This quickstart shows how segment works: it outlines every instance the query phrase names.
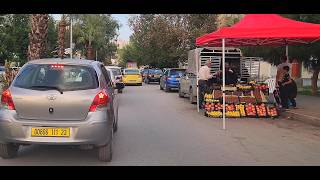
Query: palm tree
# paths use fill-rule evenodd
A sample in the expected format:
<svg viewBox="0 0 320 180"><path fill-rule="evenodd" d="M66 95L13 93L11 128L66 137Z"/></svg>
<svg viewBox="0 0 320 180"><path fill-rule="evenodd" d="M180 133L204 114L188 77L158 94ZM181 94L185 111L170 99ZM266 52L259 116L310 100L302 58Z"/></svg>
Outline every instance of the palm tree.
<svg viewBox="0 0 320 180"><path fill-rule="evenodd" d="M64 58L65 48L65 36L67 23L66 20L66 16L63 14L59 23L58 28L59 28L58 33L58 56L62 59Z"/></svg>
<svg viewBox="0 0 320 180"><path fill-rule="evenodd" d="M42 55L45 48L45 42L47 37L48 31L48 23L49 15L47 14L32 14L31 17L31 32L29 33L29 37L28 56L28 60L40 59Z"/></svg>
<svg viewBox="0 0 320 180"><path fill-rule="evenodd" d="M95 56L94 53L93 46L94 42L96 45L101 44L102 44L102 41L105 41L106 27L103 17L101 15L93 14L86 14L88 15L83 15L79 18L80 23L79 21L75 26L75 31L78 31L79 35L80 35L78 39L79 42L84 44L85 46L87 59L93 60Z"/></svg>

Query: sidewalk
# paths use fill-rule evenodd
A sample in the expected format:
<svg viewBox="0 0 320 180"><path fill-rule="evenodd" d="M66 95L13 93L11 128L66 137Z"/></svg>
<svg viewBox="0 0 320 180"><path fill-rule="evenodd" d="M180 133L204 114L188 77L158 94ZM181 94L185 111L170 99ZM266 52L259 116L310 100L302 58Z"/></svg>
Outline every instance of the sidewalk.
<svg viewBox="0 0 320 180"><path fill-rule="evenodd" d="M283 112L282 111L281 116L292 119L301 121L307 123L315 125L320 126L320 97L308 96L302 95L298 95L297 100L297 105L298 109L290 109L289 111Z"/></svg>

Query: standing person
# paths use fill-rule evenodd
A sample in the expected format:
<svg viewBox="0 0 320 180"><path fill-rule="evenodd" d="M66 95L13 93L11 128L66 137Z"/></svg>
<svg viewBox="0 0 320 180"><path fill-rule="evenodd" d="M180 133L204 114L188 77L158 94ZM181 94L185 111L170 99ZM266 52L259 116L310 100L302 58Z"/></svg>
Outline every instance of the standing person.
<svg viewBox="0 0 320 180"><path fill-rule="evenodd" d="M278 85L280 90L280 96L282 108L287 109L289 109L288 101L290 101L293 107L296 108L296 103L295 99L297 92L297 88L294 81L291 78L289 74L289 70L290 70L289 66L284 66L283 69L283 73L280 74L279 77Z"/></svg>
<svg viewBox="0 0 320 180"><path fill-rule="evenodd" d="M238 81L238 76L236 72L237 71L234 71L231 67L229 63L225 63L225 84L227 85L236 84ZM217 73L221 83L222 81L222 72L221 70Z"/></svg>
<svg viewBox="0 0 320 180"><path fill-rule="evenodd" d="M199 72L198 79L199 77L198 85L199 83L199 108L202 109L204 98L205 89L206 89L208 82L208 80L212 78L213 76L210 72L211 65L211 61L209 60L207 60L204 66L200 67Z"/></svg>
<svg viewBox="0 0 320 180"><path fill-rule="evenodd" d="M280 77L282 76L282 73L285 73L283 67L288 66L290 70L290 64L291 63L287 62L287 57L285 56L284 55L281 59L281 63L277 66L276 81L276 82L280 81Z"/></svg>

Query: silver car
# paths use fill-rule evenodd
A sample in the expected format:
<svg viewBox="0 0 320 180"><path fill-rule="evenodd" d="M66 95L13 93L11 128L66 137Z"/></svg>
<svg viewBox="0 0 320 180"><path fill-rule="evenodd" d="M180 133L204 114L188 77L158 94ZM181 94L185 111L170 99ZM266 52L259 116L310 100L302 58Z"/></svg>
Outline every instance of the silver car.
<svg viewBox="0 0 320 180"><path fill-rule="evenodd" d="M111 161L112 155L112 145L113 133L117 131L118 123L118 107L117 98L109 76L102 63L97 61L64 59L42 59L29 62L23 66L9 88L2 93L0 113L0 156L3 158L12 158L16 156L20 146L34 144L57 145L80 145L94 147L98 147L98 156L101 161Z"/></svg>

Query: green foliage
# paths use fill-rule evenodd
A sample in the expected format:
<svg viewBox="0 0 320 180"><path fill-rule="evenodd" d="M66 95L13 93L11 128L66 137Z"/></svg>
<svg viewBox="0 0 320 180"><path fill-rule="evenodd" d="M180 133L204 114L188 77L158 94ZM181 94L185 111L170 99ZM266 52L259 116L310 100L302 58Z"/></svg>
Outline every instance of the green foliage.
<svg viewBox="0 0 320 180"><path fill-rule="evenodd" d="M76 45L75 50L80 50L85 53L88 46L92 46L95 53L97 50L98 59L102 61L107 58L110 59L116 53L117 47L114 41L117 36L117 30L119 29L119 25L117 21L113 19L110 15L96 14L85 14L81 15L73 15L75 22L73 28L74 40Z"/></svg>
<svg viewBox="0 0 320 180"><path fill-rule="evenodd" d="M216 15L208 14L143 14L143 15L132 17L130 20L130 25L134 33L133 34L130 39L130 45L119 52L122 60L133 59L137 61L139 65L149 65L161 68L168 67L177 67L178 62L182 62L187 60L187 51L191 49L195 48L195 38L206 33L213 32L216 28Z"/></svg>
<svg viewBox="0 0 320 180"><path fill-rule="evenodd" d="M4 15L1 17L0 32L0 60L4 62L4 60L15 60L22 61L27 59L27 50L29 42L28 37L28 33L30 32L29 19L29 15L25 14L7 14L9 15Z"/></svg>
<svg viewBox="0 0 320 180"><path fill-rule="evenodd" d="M0 61L3 62L6 60L20 62L21 65L27 61L27 52L29 43L30 21L30 14L7 14L5 15L1 15L0 18ZM45 57L50 57L54 56L51 53L56 45L57 39L57 32L55 28L55 23L52 17L49 17L48 37L46 42L46 46Z"/></svg>

